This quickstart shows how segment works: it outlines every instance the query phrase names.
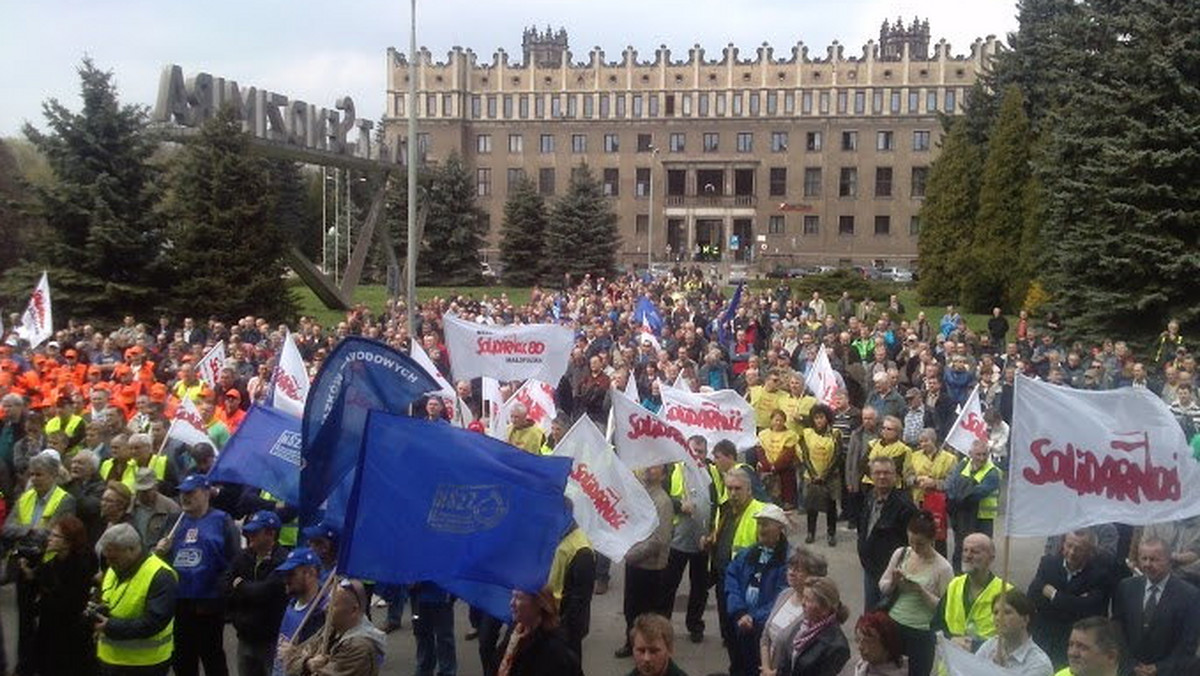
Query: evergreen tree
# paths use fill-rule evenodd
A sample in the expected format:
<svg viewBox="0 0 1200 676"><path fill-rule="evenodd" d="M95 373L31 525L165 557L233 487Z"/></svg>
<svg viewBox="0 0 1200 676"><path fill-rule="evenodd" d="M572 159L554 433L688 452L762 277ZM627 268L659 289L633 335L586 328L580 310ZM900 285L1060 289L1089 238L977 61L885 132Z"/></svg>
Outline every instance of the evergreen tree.
<svg viewBox="0 0 1200 676"><path fill-rule="evenodd" d="M30 189L22 174L16 157L7 141L0 139L0 239L5 245L0 251L0 270L9 270L27 258L30 243L36 238L46 236L39 220L22 207L30 199ZM19 299L14 297L11 302L17 303Z"/></svg>
<svg viewBox="0 0 1200 676"><path fill-rule="evenodd" d="M268 178L274 204L272 220L288 245L294 245L311 258L320 254L320 222L314 222L309 184L299 164L291 161L275 159L268 159ZM316 210L319 217L320 205L318 192Z"/></svg>
<svg viewBox="0 0 1200 676"><path fill-rule="evenodd" d="M589 273L595 276L609 276L615 269L616 255L620 242L617 226L617 218L608 199L603 194L602 187L585 163L573 170L567 191L554 203L550 225L547 231L546 246L547 261L553 277L560 278L564 273L576 278Z"/></svg>
<svg viewBox="0 0 1200 676"><path fill-rule="evenodd" d="M1022 288L1028 285L1028 280L1018 279L1021 269L1019 258L1027 211L1026 203L1031 175L1029 123L1024 111L1024 98L1019 88L1013 84L1005 91L999 116L991 133L981 178L978 211L975 224L967 243L959 272L960 284L960 303L970 311L985 313L995 306L1011 308L1023 299L1010 299L1008 295L1015 283Z"/></svg>
<svg viewBox="0 0 1200 676"><path fill-rule="evenodd" d="M143 312L159 304L164 287L161 282L162 225L155 208L159 198L156 182L159 173L149 160L157 147L145 132L147 117L144 107L120 105L111 72L98 70L90 59L85 58L79 68L83 109L76 114L53 98L44 103L43 111L49 130L45 133L27 123L23 133L47 161L55 177L52 183L33 186L37 213L46 220L46 236L35 239L28 263L11 269L4 284L10 296L25 296L43 268L50 272L56 310L63 316L109 320L120 313Z"/></svg>
<svg viewBox="0 0 1200 676"><path fill-rule="evenodd" d="M282 254L286 241L278 222L270 161L250 152L249 139L231 110L226 108L204 124L196 140L186 146L172 168L166 211L171 220L170 241L171 268L175 277L168 304L177 314L230 316L261 315L277 319L291 316L294 304L283 278L285 270Z"/></svg>
<svg viewBox="0 0 1200 676"><path fill-rule="evenodd" d="M545 202L532 181L525 177L513 189L506 203L500 243L500 258L503 265L503 275L506 283L517 286L529 286L537 283L541 280L545 263L545 245L548 216Z"/></svg>
<svg viewBox="0 0 1200 676"><path fill-rule="evenodd" d="M918 291L922 304L941 304L955 302L960 296L960 272L959 257L975 220L983 155L983 149L971 142L967 119L959 118L952 123L948 133L941 142L941 153L931 166L927 184L926 197L920 211L921 229L918 244L920 272Z"/></svg>
<svg viewBox="0 0 1200 676"><path fill-rule="evenodd" d="M420 284L453 286L479 284L483 280L478 250L483 246L483 218L474 201L476 188L473 177L468 171L457 154L453 154L434 171L428 192L428 213L418 265L418 279Z"/></svg>

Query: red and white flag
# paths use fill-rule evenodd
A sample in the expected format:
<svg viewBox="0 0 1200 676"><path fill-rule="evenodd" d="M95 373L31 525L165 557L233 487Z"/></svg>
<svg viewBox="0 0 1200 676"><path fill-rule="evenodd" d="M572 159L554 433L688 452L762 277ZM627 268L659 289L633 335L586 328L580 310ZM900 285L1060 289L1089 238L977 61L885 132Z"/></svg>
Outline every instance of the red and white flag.
<svg viewBox="0 0 1200 676"><path fill-rule="evenodd" d="M1200 462L1194 459L1181 428L1165 403L1147 389L1129 388L1107 391L1075 390L1018 376L1015 385L1011 461L1006 531L1013 536L1038 537L1059 534L1101 523L1118 522L1136 526L1173 521L1200 515Z"/></svg>
<svg viewBox="0 0 1200 676"><path fill-rule="evenodd" d="M656 351L661 349L661 344L656 336L647 316L643 315L641 331L639 338L639 342L647 342L651 343Z"/></svg>
<svg viewBox="0 0 1200 676"><path fill-rule="evenodd" d="M28 305L22 317L21 324L15 329L19 337L28 341L31 348L35 348L53 336L52 308L48 275L44 272L31 295Z"/></svg>
<svg viewBox="0 0 1200 676"><path fill-rule="evenodd" d="M511 420L512 411L519 405L525 406L528 418L548 434L551 424L557 415L557 410L554 398L555 394L554 388L543 382L530 378L506 401L502 404L492 422L490 435L497 439L506 440L508 426Z"/></svg>
<svg viewBox="0 0 1200 676"><path fill-rule="evenodd" d="M272 407L302 418L311 382L307 369L292 334L288 331L285 335L280 355L272 377Z"/></svg>
<svg viewBox="0 0 1200 676"><path fill-rule="evenodd" d="M703 453L694 453L687 441L687 437L675 426L641 406L619 391L612 390L612 404L614 412L614 444L618 455L630 469L639 469L655 465L683 462L685 467L707 477L706 460ZM707 486L707 483L693 483L697 486Z"/></svg>
<svg viewBox="0 0 1200 676"><path fill-rule="evenodd" d="M191 397L183 397L177 407L167 434L167 438L173 438L190 445L205 443L215 446L207 432L207 428Z"/></svg>
<svg viewBox="0 0 1200 676"><path fill-rule="evenodd" d="M220 371L225 365L227 359L224 340L221 340L211 348L208 351L203 357L197 367L197 374L200 379L211 387L215 388Z"/></svg>
<svg viewBox="0 0 1200 676"><path fill-rule="evenodd" d="M945 444L964 454L969 453L972 445L976 440L988 441L989 437L988 428L984 420L979 395L979 387L976 385L959 413L958 417L947 436Z"/></svg>
<svg viewBox="0 0 1200 676"><path fill-rule="evenodd" d="M575 521L587 536L594 550L615 561L620 561L633 545L647 538L658 525L657 511L645 487L632 472L611 450L597 426L586 416L581 416L555 447L553 455L572 458L573 462L565 494L572 502Z"/></svg>
<svg viewBox="0 0 1200 676"><path fill-rule="evenodd" d="M831 365L826 348L822 345L819 350L816 358L805 376L805 384L807 389L820 403L832 406L836 395L840 388L844 388L844 382Z"/></svg>
<svg viewBox="0 0 1200 676"><path fill-rule="evenodd" d="M412 341L410 353L414 361L424 369L427 373L437 384L439 389L431 393L448 399L453 399L457 397L456 391L451 383L441 374L424 349L417 341Z"/></svg>
<svg viewBox="0 0 1200 676"><path fill-rule="evenodd" d="M574 334L572 330L559 325L543 324L503 327L478 324L447 314L444 318L446 344L450 355L452 373L455 380L469 380L476 377L489 376L505 381L535 378L545 382L558 383L567 368L571 350L574 344Z"/></svg>
<svg viewBox="0 0 1200 676"><path fill-rule="evenodd" d="M753 409L747 401L735 391L727 389L709 393L694 393L671 386L660 385L663 406L659 414L687 436L700 435L709 441L709 448L722 439L730 439L741 451L753 447L758 443L755 426L755 417Z"/></svg>

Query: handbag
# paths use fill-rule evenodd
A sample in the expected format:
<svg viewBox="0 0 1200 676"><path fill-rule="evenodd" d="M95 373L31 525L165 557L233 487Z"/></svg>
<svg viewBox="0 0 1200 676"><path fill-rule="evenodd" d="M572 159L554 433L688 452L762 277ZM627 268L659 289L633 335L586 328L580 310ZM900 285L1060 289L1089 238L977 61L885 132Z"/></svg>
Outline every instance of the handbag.
<svg viewBox="0 0 1200 676"><path fill-rule="evenodd" d="M925 492L921 505L921 508L931 513L935 523L935 541L945 541L948 536L948 509L946 493L942 491L930 490Z"/></svg>
<svg viewBox="0 0 1200 676"><path fill-rule="evenodd" d="M899 594L899 585L894 585L889 592L881 595L880 599L873 610L885 612L889 611L896 601ZM903 549L900 560L897 565L898 570L902 566L908 555L910 548L906 546Z"/></svg>

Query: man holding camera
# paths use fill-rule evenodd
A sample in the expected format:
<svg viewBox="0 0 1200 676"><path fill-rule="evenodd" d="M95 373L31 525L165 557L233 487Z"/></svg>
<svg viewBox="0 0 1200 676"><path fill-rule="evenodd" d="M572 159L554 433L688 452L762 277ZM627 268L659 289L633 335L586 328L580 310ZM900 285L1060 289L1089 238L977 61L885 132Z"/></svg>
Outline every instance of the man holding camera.
<svg viewBox="0 0 1200 676"><path fill-rule="evenodd" d="M101 586L101 606L89 609L90 620L94 621L101 676L165 676L170 668L174 645L174 622L177 582L175 572L161 559L145 551L139 533L131 524L117 524L103 533L97 545L109 566Z"/></svg>

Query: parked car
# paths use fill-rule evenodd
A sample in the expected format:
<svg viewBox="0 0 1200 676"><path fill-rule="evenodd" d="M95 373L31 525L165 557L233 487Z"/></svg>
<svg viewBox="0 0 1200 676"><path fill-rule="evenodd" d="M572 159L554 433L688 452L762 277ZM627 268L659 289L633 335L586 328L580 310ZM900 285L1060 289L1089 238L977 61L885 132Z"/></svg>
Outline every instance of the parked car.
<svg viewBox="0 0 1200 676"><path fill-rule="evenodd" d="M912 282L914 278L912 271L904 268L891 267L883 270L881 276L884 279L895 282L904 283Z"/></svg>

